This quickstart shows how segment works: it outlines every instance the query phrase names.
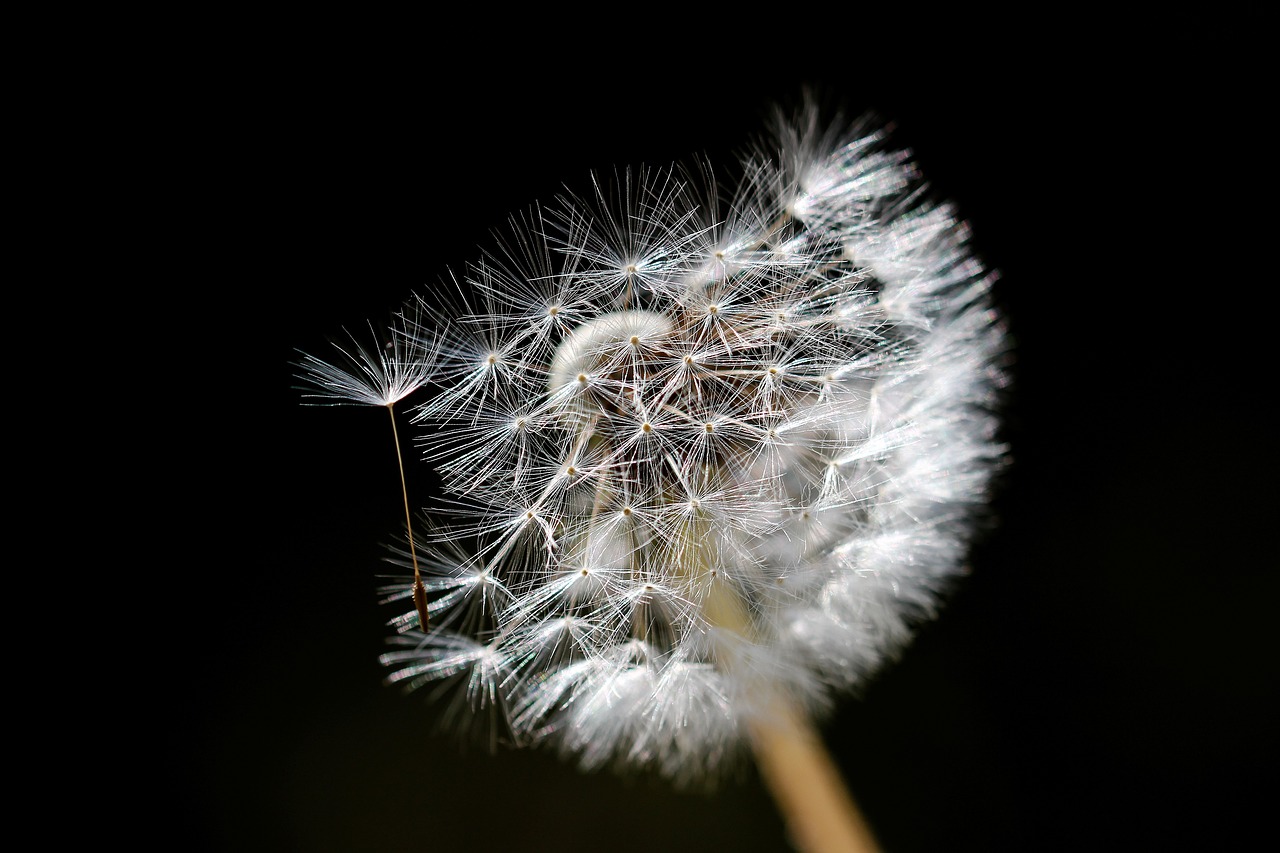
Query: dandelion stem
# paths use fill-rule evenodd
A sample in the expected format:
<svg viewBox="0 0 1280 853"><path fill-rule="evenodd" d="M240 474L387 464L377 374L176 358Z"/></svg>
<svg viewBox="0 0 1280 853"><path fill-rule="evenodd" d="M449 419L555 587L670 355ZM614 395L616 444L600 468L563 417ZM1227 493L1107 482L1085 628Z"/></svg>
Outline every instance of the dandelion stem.
<svg viewBox="0 0 1280 853"><path fill-rule="evenodd" d="M779 698L767 714L754 717L749 725L760 772L785 818L797 846L806 853L870 853L879 849L865 821L844 784L834 763L811 724L788 702Z"/></svg>
<svg viewBox="0 0 1280 853"><path fill-rule="evenodd" d="M761 776L774 798L799 849L805 853L875 853L879 848L821 739L801 709L764 681L755 688L760 691L757 709L749 715L747 723ZM708 623L751 641L757 633L743 601L727 582L717 579L711 582L701 607Z"/></svg>
<svg viewBox="0 0 1280 853"><path fill-rule="evenodd" d="M411 516L407 492L407 487L393 403L389 403L386 407L390 415L402 489L402 496L406 519L406 528L410 552L414 573L414 581L412 589L414 603L419 619L419 627L425 632L428 627L428 607L425 587L422 581L413 538Z"/></svg>

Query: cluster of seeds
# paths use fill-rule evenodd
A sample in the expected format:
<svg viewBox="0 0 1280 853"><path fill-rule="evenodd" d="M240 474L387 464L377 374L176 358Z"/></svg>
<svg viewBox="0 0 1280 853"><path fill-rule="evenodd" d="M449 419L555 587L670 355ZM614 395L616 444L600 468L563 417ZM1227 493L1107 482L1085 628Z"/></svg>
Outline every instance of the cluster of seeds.
<svg viewBox="0 0 1280 853"><path fill-rule="evenodd" d="M1003 331L989 304L990 276L966 249L966 232L948 205L929 202L905 153L887 149L878 131L839 138L819 131L810 116L747 159L737 189L722 197L708 171L639 173L517 218L503 240L451 287L450 297L424 296L404 313L403 340L416 354L408 371L435 389L414 417L424 428L425 454L443 476L449 498L432 512L434 542L421 559L427 630L416 607L395 618L397 649L383 656L393 680L416 687L443 679L460 680L469 711L488 712L517 743L552 741L590 767L616 762L648 766L681 780L706 777L738 751L746 721L778 695L817 711L903 645L912 622L930 616L939 592L963 568L968 538L1003 449L995 439L994 396L1002 384ZM408 602L411 584L390 586L387 600Z"/></svg>

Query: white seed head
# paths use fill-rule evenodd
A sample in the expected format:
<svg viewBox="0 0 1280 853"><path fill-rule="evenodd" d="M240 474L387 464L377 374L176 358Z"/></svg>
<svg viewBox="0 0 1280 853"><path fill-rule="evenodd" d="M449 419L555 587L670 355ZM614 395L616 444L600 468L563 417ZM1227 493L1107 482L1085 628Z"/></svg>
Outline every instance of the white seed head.
<svg viewBox="0 0 1280 853"><path fill-rule="evenodd" d="M470 271L477 304L458 308L429 333L441 390L419 408L429 450L463 515L439 534L441 552L468 547L466 554L434 558L430 633L400 617L399 650L384 657L398 683L464 676L472 705L502 715L518 743L553 743L588 766L649 766L682 782L714 778L744 742L745 723L779 690L820 711L908 641L911 624L934 615L939 593L959 573L993 473L1003 459L994 410L1007 343L988 296L991 277L966 249L967 233L947 206L926 203L907 154L888 149L881 131L841 139L805 121L780 133L779 151L758 150L738 193L699 200L681 171L622 175L616 187L516 221L510 242L530 255L526 273L510 255Z"/></svg>

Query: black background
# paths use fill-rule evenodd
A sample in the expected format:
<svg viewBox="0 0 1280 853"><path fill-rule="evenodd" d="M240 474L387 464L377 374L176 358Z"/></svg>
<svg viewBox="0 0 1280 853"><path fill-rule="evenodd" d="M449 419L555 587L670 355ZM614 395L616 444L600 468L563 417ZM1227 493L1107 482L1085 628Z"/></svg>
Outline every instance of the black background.
<svg viewBox="0 0 1280 853"><path fill-rule="evenodd" d="M1268 807L1261 782L1275 775L1274 559L1257 545L1272 514L1273 431L1243 377L1256 362L1249 296L1233 301L1211 229L1229 217L1206 174L1256 169L1220 93L1197 73L1194 34L1150 34L1171 43L1139 62L1129 41L1026 43L976 36L928 47L897 31L887 47L805 57L807 32L741 50L702 34L643 51L621 31L600 32L591 49L545 37L528 55L504 52L478 32L433 32L414 47L334 34L279 29L268 44L231 44L170 104L182 118L168 130L188 282L214 373L178 416L190 438L183 469L201 499L184 524L180 557L150 592L166 602L146 626L154 638L151 677L166 697L162 809L177 850L786 850L786 835L769 798L750 771L715 794L677 794L656 780L579 772L550 753L472 751L435 729L436 708L380 683L385 618L374 593L386 542L401 528L399 488L386 414L366 408L305 408L292 385L296 350L323 354L326 338L385 316L412 293L463 267L508 215L620 165L663 165L701 153L723 162L762 128L762 115L811 83L853 115L877 111L973 226L976 251L1002 274L996 294L1016 341L1015 384L1006 419L1014 460L994 503L1000 525L974 549L971 574L904 656L827 721L822 732L879 838L889 851L1110 849L1238 843ZM411 497L426 504L433 483L420 464L411 468Z"/></svg>

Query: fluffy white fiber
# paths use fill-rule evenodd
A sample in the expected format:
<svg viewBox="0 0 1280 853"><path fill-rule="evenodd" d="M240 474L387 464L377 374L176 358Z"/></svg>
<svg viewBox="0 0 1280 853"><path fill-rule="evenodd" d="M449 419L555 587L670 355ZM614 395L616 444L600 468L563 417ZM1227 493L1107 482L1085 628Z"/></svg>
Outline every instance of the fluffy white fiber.
<svg viewBox="0 0 1280 853"><path fill-rule="evenodd" d="M553 743L588 767L644 765L683 782L715 778L739 751L747 721L779 693L817 714L904 645L914 622L933 616L940 592L964 569L968 543L1002 456L993 411L1006 344L988 293L992 277L966 248L967 231L949 206L930 201L907 153L894 149L880 130L827 131L810 110L745 157L734 188L716 187L709 168L630 173L516 218L494 248L438 294L423 294L404 310L392 351L352 353L357 371L309 357L301 366L322 399L391 405L405 394L401 382L380 393L378 375L406 377L429 392L415 412L428 459L442 474L451 499L430 511L434 542L422 565L431 621L424 634L414 608L394 620L396 650L384 656L394 681L415 687L452 677L474 713L496 716L518 744ZM387 599L409 605L410 585L390 587Z"/></svg>

